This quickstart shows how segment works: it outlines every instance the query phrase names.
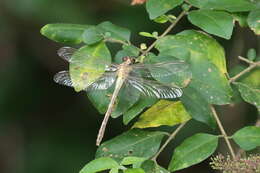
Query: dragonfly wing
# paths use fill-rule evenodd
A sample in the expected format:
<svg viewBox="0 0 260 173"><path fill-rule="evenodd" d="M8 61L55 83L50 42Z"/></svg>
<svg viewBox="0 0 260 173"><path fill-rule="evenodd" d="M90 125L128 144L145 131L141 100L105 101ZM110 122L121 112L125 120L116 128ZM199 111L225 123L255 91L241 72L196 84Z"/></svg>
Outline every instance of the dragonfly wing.
<svg viewBox="0 0 260 173"><path fill-rule="evenodd" d="M53 79L56 83L67 86L72 87L73 87L73 86L69 73L69 71L60 71L62 72L57 72L59 73L55 74Z"/></svg>
<svg viewBox="0 0 260 173"><path fill-rule="evenodd" d="M63 59L68 62L76 64L80 67L85 64L84 63L82 60L72 60L73 53L74 54L77 50L77 49L70 47L64 47L60 48L57 52L57 54ZM116 64L112 64L108 65L107 62L103 61L98 58L96 58L96 61L91 64L95 65L100 64L104 64L106 65L105 70L106 71L116 71L118 69L118 65ZM86 54L82 55L81 54L76 56L83 56L87 59L90 55L84 55ZM81 58L76 58L79 59Z"/></svg>
<svg viewBox="0 0 260 173"><path fill-rule="evenodd" d="M58 55L63 59L68 62L71 62L71 58L74 53L75 53L77 49L70 47L64 47L60 48L57 52Z"/></svg>
<svg viewBox="0 0 260 173"><path fill-rule="evenodd" d="M112 86L116 79L116 73L114 72L106 72L98 79L88 87L85 89L86 91L97 90L105 90ZM71 87L75 87L75 84L74 86L70 77L69 71L61 71L54 75L54 81L59 84Z"/></svg>
<svg viewBox="0 0 260 173"><path fill-rule="evenodd" d="M89 86L86 90L86 91L99 90L105 90L112 86L116 80L116 73L114 72L105 72L100 78Z"/></svg>
<svg viewBox="0 0 260 173"><path fill-rule="evenodd" d="M137 77L129 76L127 80L127 82L146 96L150 97L154 97L160 99L169 99L181 97L182 93L182 91L180 88L173 86L162 84L156 81L148 80L141 78Z"/></svg>
<svg viewBox="0 0 260 173"><path fill-rule="evenodd" d="M131 67L133 68L133 72L141 74L143 77L152 78L156 78L165 77L179 73L184 71L188 69L189 65L182 61L165 61L167 62L163 62L152 64L141 64L143 63L137 64L133 64Z"/></svg>

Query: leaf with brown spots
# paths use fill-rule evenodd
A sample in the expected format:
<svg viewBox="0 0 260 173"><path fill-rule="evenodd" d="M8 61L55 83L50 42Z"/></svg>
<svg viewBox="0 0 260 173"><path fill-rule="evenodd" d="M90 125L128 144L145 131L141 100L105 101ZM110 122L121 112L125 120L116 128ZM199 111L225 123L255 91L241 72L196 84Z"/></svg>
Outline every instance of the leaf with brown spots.
<svg viewBox="0 0 260 173"><path fill-rule="evenodd" d="M175 56L175 57L185 61L190 64L190 69L192 72L192 78L189 87L196 89L199 93L208 103L221 105L230 103L232 95L232 90L229 84L228 80L226 76L227 71L226 66L225 54L224 50L218 42L211 37L203 33L191 30L187 30L175 35L170 35L165 37L161 39L157 42L156 47L160 52L161 57L163 55Z"/></svg>
<svg viewBox="0 0 260 173"><path fill-rule="evenodd" d="M110 140L103 143L98 149L96 153L96 158L103 157L110 157L120 162L123 158L131 156L132 157L136 157L149 158L155 154L159 148L162 139L166 134L165 132L155 131L156 132L145 131L138 129L133 129L120 135Z"/></svg>

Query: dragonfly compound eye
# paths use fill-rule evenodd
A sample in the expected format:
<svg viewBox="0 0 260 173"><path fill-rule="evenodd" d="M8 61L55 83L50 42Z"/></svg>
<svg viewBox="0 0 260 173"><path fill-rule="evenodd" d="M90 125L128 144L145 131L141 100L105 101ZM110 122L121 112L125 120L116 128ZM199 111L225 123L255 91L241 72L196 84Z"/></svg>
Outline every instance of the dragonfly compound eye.
<svg viewBox="0 0 260 173"><path fill-rule="evenodd" d="M130 58L126 56L127 57L123 57L122 60L123 61L125 62L126 61Z"/></svg>

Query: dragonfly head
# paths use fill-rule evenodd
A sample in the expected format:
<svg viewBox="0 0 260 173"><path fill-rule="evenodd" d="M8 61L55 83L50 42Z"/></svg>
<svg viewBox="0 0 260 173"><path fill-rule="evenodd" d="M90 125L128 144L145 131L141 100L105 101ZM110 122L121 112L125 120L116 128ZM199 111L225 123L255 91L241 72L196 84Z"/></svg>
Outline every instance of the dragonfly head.
<svg viewBox="0 0 260 173"><path fill-rule="evenodd" d="M126 56L122 58L123 62L127 62L129 64L134 64L135 62L135 58L128 56Z"/></svg>

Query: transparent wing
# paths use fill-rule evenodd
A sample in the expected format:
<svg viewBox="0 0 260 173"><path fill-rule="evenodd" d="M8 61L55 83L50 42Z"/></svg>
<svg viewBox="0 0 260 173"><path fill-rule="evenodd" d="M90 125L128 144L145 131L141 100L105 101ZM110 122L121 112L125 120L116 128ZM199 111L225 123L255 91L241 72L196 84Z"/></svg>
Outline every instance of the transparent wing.
<svg viewBox="0 0 260 173"><path fill-rule="evenodd" d="M59 72L55 74L53 79L56 83L67 86L72 87L73 87L73 85L68 71L63 71Z"/></svg>
<svg viewBox="0 0 260 173"><path fill-rule="evenodd" d="M97 90L105 90L112 86L116 79L116 73L114 72L105 72L103 75L88 87L85 89L86 91ZM69 71L61 71L54 75L54 81L59 84L71 87L75 87L76 83L74 86L70 78Z"/></svg>
<svg viewBox="0 0 260 173"><path fill-rule="evenodd" d="M157 78L170 76L171 75L182 72L188 69L189 66L183 61L165 61L167 62L163 62L152 64L145 64L139 63L141 64L135 64L131 65L132 69L133 69L133 73L137 73L144 77L148 78L157 77Z"/></svg>
<svg viewBox="0 0 260 173"><path fill-rule="evenodd" d="M71 62L71 58L74 53L75 53L77 49L70 47L64 47L60 48L57 52L58 55L63 59L68 62Z"/></svg>
<svg viewBox="0 0 260 173"><path fill-rule="evenodd" d="M117 76L115 72L105 72L98 80L90 85L86 90L86 91L97 90L105 90L112 86L115 81Z"/></svg>
<svg viewBox="0 0 260 173"><path fill-rule="evenodd" d="M168 85L162 84L156 81L148 80L142 78L130 76L128 76L127 81L127 82L146 96L150 97L154 97L160 99L168 99L181 97L182 93L182 91L180 88Z"/></svg>
<svg viewBox="0 0 260 173"><path fill-rule="evenodd" d="M77 50L77 49L70 47L64 47L60 48L57 52L57 53L60 57L66 61L74 64L79 67L84 67L84 62L81 60L72 60L72 58L71 58L73 55ZM99 58L96 58L96 61L91 63L93 64L91 65L100 64L105 64L106 66L105 71L110 71L112 72L117 70L118 68L118 64L107 64L107 62L103 61ZM76 55L79 56L84 56L86 59L88 56L84 54L85 55ZM81 58L76 58L79 59ZM89 66L88 68L90 68Z"/></svg>

